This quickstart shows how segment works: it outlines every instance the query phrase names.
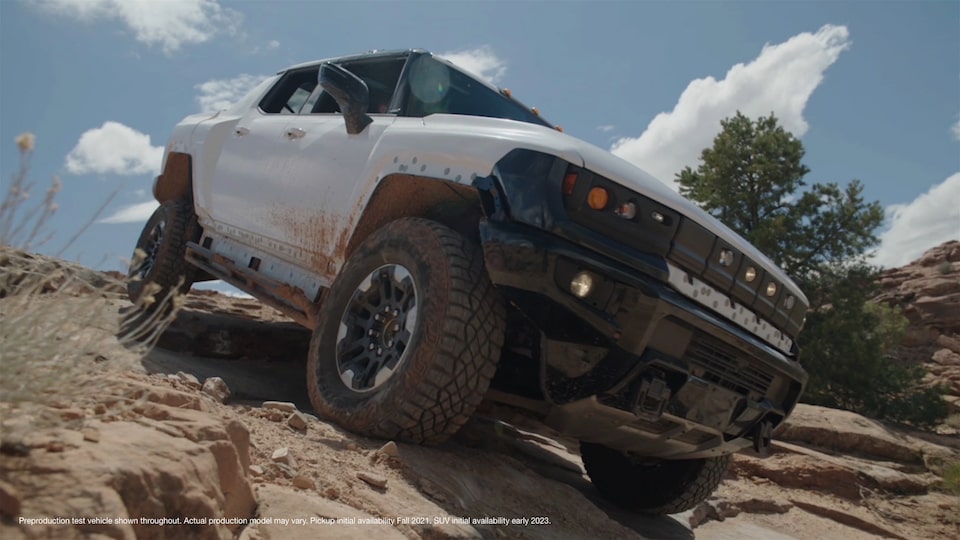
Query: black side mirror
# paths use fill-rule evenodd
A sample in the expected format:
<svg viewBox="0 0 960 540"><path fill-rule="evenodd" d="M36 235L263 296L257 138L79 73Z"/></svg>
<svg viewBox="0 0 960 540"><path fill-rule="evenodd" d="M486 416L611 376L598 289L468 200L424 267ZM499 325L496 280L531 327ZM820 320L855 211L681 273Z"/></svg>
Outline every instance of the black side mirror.
<svg viewBox="0 0 960 540"><path fill-rule="evenodd" d="M332 96L337 103L345 119L347 134L359 134L374 120L366 114L369 104L369 90L364 81L349 71L335 64L323 64L319 70L318 81L321 87Z"/></svg>

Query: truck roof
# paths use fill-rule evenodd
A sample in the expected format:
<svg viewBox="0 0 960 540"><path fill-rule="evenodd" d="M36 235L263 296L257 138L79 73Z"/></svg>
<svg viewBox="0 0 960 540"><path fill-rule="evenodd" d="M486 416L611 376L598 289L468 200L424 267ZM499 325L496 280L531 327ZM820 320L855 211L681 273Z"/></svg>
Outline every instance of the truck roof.
<svg viewBox="0 0 960 540"><path fill-rule="evenodd" d="M325 63L338 63L369 58L402 57L415 53L428 54L433 54L423 49L415 49L385 50L381 51L376 49L363 53L316 60L295 64L277 72L278 75L290 70L297 69L319 65Z"/></svg>

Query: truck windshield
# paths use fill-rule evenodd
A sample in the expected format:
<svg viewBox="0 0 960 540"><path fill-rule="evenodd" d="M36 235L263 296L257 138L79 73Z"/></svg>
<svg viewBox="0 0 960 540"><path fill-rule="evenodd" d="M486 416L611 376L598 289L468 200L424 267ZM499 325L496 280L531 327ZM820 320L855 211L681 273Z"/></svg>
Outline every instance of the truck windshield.
<svg viewBox="0 0 960 540"><path fill-rule="evenodd" d="M454 114L508 119L550 127L552 126L520 103L494 90L468 75L455 69L426 55L415 58L409 68L406 116L420 117L436 114Z"/></svg>

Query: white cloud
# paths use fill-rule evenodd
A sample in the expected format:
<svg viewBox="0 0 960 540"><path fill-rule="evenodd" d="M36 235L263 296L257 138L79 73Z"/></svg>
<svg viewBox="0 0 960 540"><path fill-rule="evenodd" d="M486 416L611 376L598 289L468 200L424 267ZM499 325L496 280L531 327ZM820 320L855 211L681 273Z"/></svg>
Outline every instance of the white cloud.
<svg viewBox="0 0 960 540"><path fill-rule="evenodd" d="M951 131L955 140L960 141L960 120L959 120L951 127Z"/></svg>
<svg viewBox="0 0 960 540"><path fill-rule="evenodd" d="M491 84L497 84L506 74L506 62L498 57L490 46L483 46L475 49L443 53L437 55L465 70L477 75Z"/></svg>
<svg viewBox="0 0 960 540"><path fill-rule="evenodd" d="M109 216L98 221L98 223L109 224L134 223L140 223L145 222L159 205L156 201L152 200L146 202L129 205L121 208Z"/></svg>
<svg viewBox="0 0 960 540"><path fill-rule="evenodd" d="M737 110L752 118L775 113L782 127L800 138L809 127L802 113L811 94L823 80L825 72L851 44L847 27L826 25L815 33L801 33L780 44L764 46L758 57L748 63L734 65L721 81L710 77L693 80L686 88L672 111L658 114L650 123L642 135L636 138L621 138L610 148L613 153L643 168L676 190L674 176L685 166L695 166L703 148L708 147L721 128L720 121L735 114Z"/></svg>
<svg viewBox="0 0 960 540"><path fill-rule="evenodd" d="M242 22L242 14L234 10L222 7L216 0L176 0L170 1L148 0L37 0L36 4L48 12L85 21L118 19L132 30L137 40L149 46L160 45L165 53L171 53L179 49L182 45L202 43L221 33L236 34Z"/></svg>
<svg viewBox="0 0 960 540"><path fill-rule="evenodd" d="M902 266L918 258L926 250L947 241L960 239L960 172L957 172L907 204L890 205L887 209L887 216L890 228L881 235L881 242L874 259L875 264L888 268Z"/></svg>
<svg viewBox="0 0 960 540"><path fill-rule="evenodd" d="M91 173L127 175L159 174L164 148L160 146L152 146L150 136L117 122L107 121L101 127L88 130L82 134L77 144L66 157L66 169L72 174L87 174Z"/></svg>
<svg viewBox="0 0 960 540"><path fill-rule="evenodd" d="M195 86L200 92L196 99L201 108L202 112L214 112L228 108L241 99L258 84L268 77L245 74L229 79L218 79L210 80Z"/></svg>
<svg viewBox="0 0 960 540"><path fill-rule="evenodd" d="M596 129L602 132L610 132L615 129L616 125L601 125L596 127Z"/></svg>
<svg viewBox="0 0 960 540"><path fill-rule="evenodd" d="M273 51L277 50L280 46L280 42L277 40L270 40L264 46L257 45L250 49L250 54L257 54L263 51Z"/></svg>

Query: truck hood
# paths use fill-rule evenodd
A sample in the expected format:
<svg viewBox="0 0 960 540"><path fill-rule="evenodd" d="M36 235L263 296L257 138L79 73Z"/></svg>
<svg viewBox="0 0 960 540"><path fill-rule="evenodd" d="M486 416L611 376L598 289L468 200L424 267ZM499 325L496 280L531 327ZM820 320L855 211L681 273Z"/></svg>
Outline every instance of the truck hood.
<svg viewBox="0 0 960 540"><path fill-rule="evenodd" d="M501 119L470 117L467 123L462 116L439 114L422 118L424 125L440 130L456 132L462 130L478 140L496 140L501 144L507 144L512 148L525 148L557 156L644 195L682 214L716 235L754 261L785 285L792 294L809 306L808 300L802 292L780 268L751 244L718 220L659 180L635 165L603 149L561 132L536 125Z"/></svg>

